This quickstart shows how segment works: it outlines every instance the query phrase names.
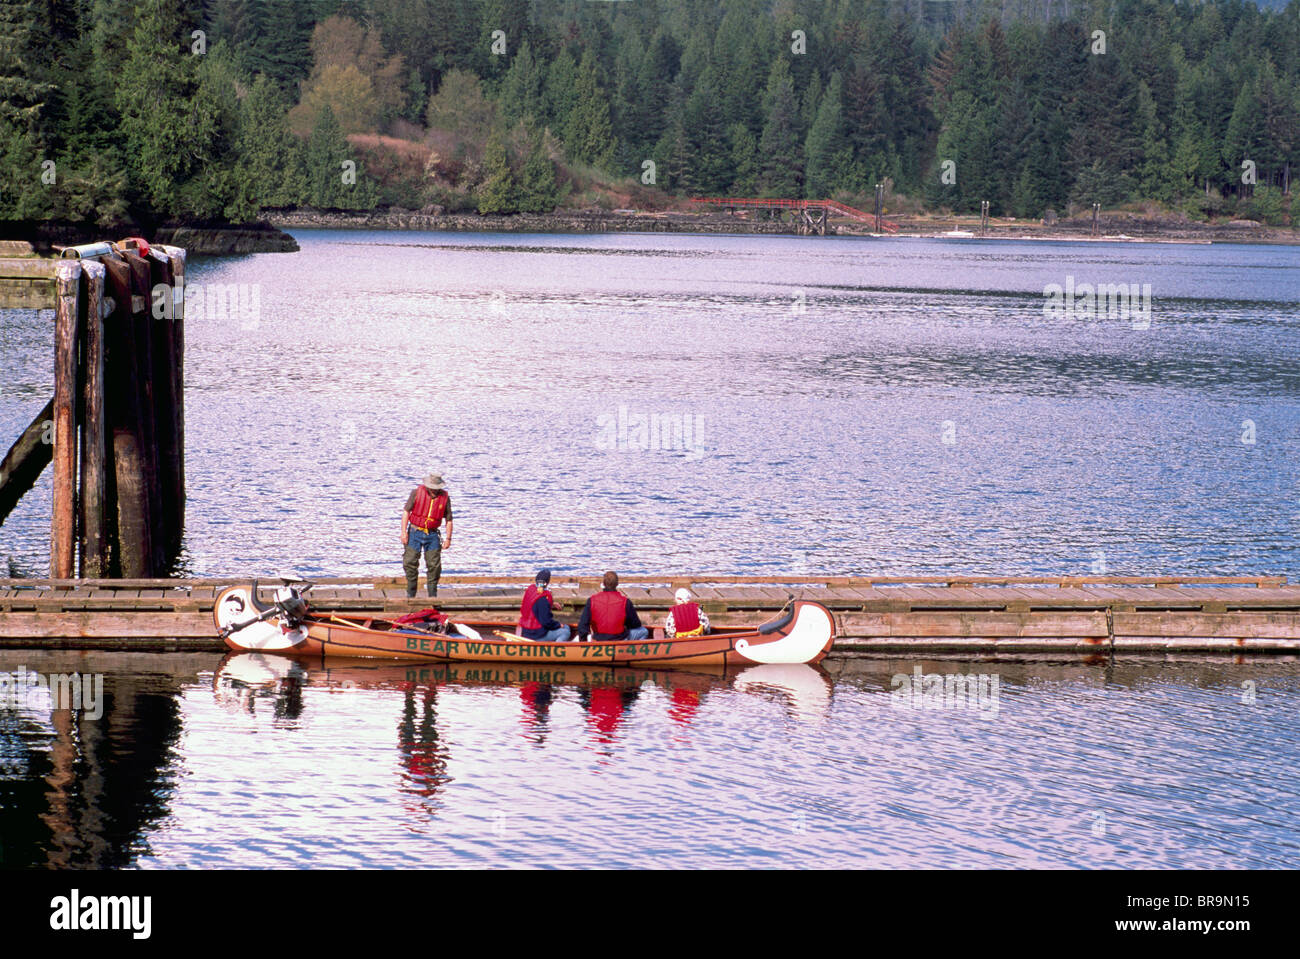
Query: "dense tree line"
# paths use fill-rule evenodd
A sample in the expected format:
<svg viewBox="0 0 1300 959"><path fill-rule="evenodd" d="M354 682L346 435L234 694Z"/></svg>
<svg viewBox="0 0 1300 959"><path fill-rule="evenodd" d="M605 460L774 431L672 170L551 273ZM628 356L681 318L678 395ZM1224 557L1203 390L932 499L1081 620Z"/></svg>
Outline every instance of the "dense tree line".
<svg viewBox="0 0 1300 959"><path fill-rule="evenodd" d="M1300 0L1264 9L1243 0L962 0L940 3L923 0L641 0L617 5L565 0L148 0L0 0L0 219L246 221L267 209L301 205L344 208L434 203L489 212L550 209L600 182L683 194L833 197L865 206L877 182L935 207L974 212L987 199L995 212L1034 217L1075 205L1153 200L1195 215L1245 211L1280 223L1292 198L1283 195L1300 158Z"/></svg>

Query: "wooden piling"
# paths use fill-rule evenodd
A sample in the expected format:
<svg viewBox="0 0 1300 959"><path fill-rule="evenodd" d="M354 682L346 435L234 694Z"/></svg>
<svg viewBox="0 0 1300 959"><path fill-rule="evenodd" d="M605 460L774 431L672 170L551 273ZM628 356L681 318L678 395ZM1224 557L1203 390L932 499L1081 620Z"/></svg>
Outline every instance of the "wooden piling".
<svg viewBox="0 0 1300 959"><path fill-rule="evenodd" d="M105 354L104 349L105 282L106 269L101 263L83 260L83 391L81 436L80 513L80 540L81 572L82 578L100 578L108 575L109 543L107 520L107 450L104 405Z"/></svg>
<svg viewBox="0 0 1300 959"><path fill-rule="evenodd" d="M150 525L150 568L157 573L166 566L166 534L160 482L158 432L156 420L151 305L151 269L149 263L134 252L124 250L121 254L130 268L131 282L131 310L132 346L136 357L134 386L137 392L141 441L140 462L149 509Z"/></svg>
<svg viewBox="0 0 1300 959"><path fill-rule="evenodd" d="M54 440L53 449L53 503L51 533L51 576L57 578L71 577L74 573L76 521L77 437L76 422L80 289L83 266L79 260L69 259L59 263L56 270L55 369L55 393L53 405Z"/></svg>
<svg viewBox="0 0 1300 959"><path fill-rule="evenodd" d="M184 515L176 508L180 452L177 447L175 358L174 330L171 318L172 308L173 270L170 258L161 250L151 249L146 261L151 270L151 288L149 332L152 361L153 413L157 446L159 496L161 509L158 519L160 537L169 561L179 548Z"/></svg>
<svg viewBox="0 0 1300 959"><path fill-rule="evenodd" d="M151 516L143 449L144 445L134 332L131 270L124 258L104 258L108 288L114 301L113 308L105 322L106 368L106 423L110 435L116 507L116 571L123 577L146 577L154 574Z"/></svg>

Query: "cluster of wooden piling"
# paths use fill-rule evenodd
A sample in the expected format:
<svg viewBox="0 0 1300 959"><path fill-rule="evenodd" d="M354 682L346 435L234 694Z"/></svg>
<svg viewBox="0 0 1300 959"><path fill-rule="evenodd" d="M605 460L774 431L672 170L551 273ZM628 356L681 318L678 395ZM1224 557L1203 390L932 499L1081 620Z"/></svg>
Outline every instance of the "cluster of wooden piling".
<svg viewBox="0 0 1300 959"><path fill-rule="evenodd" d="M183 321L185 250L132 240L96 243L67 249L55 268L55 390L53 399L24 433L0 467L0 521L52 459L54 469L50 572L55 579L79 575L84 578L161 576L168 571L182 540L185 502L183 368Z"/></svg>

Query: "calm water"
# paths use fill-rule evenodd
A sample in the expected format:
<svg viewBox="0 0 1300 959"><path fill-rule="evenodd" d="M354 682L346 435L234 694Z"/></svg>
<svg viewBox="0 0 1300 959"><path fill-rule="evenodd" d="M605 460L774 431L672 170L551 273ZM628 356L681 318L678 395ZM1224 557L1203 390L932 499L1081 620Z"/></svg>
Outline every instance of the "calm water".
<svg viewBox="0 0 1300 959"><path fill-rule="evenodd" d="M255 284L256 312L187 319L188 523L182 569L197 574L397 574L399 510L412 483L431 468L449 477L458 525L448 570L517 573L535 568L642 571L1300 573L1300 257L1295 248L667 236L553 237L303 231L301 253L192 263L191 284ZM0 651L0 678L25 670L104 674L103 717L71 717L38 695L0 713L0 864L8 866L1122 866L1297 867L1300 663L1284 660L1100 663L848 662L717 675L636 671L517 675L498 670L319 669L248 657ZM14 438L51 393L49 318L0 313L0 439ZM1155 300L1149 329L1125 320L1045 317L1044 287L1075 283L1150 283ZM47 563L49 477L0 530L0 562L37 574ZM925 674L984 674L984 699L914 709L892 692L917 667Z"/></svg>
<svg viewBox="0 0 1300 959"><path fill-rule="evenodd" d="M0 670L102 670L108 707L99 721L71 721L42 707L0 711L0 795L4 866L194 867L583 866L632 867L1295 867L1300 864L1297 706L1300 702L1300 664L1293 662L1077 665L893 661L832 664L831 674L808 667L760 667L727 675L614 670L512 672L503 666L447 670L401 666L319 669L253 655L103 654L72 657L0 651ZM893 675L925 672L997 675L997 697L970 708L919 709L897 703Z"/></svg>
<svg viewBox="0 0 1300 959"><path fill-rule="evenodd" d="M692 571L1085 573L1090 572L1300 573L1300 249L1289 247L690 236L536 236L300 231L302 252L194 262L190 283L254 285L257 312L224 318L207 309L187 320L187 463L190 503L183 569L196 573L398 574L398 514L412 484L432 468L449 478L458 525L447 571L520 573L542 564L570 570ZM11 311L0 320L0 437L15 437L52 392L49 319ZM1155 304L1147 330L1127 320L1045 317L1043 289L1074 282L1150 284ZM0 530L0 555L35 573L47 564L49 479Z"/></svg>

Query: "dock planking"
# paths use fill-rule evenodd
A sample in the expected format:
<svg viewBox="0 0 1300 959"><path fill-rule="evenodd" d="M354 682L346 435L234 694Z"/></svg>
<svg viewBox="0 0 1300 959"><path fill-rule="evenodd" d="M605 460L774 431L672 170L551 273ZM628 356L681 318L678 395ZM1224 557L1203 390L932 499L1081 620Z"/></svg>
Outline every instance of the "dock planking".
<svg viewBox="0 0 1300 959"><path fill-rule="evenodd" d="M839 636L834 655L900 655L937 652L998 656L1077 651L1091 655L1157 652L1300 652L1300 586L1289 586L1283 577L1118 578L1090 577L736 577L702 574L623 578L623 585L649 625L657 625L672 605L675 588L689 584L715 624L748 624L773 616L792 596L821 602L833 611ZM222 649L210 617L215 597L223 586L247 582L243 579L148 580L0 580L0 645L34 648ZM437 598L408 598L396 577L318 579L309 599L317 609L349 615L391 615L432 605L465 618L514 620L526 577L444 576ZM560 618L574 620L594 587L588 580L558 575L552 584Z"/></svg>

